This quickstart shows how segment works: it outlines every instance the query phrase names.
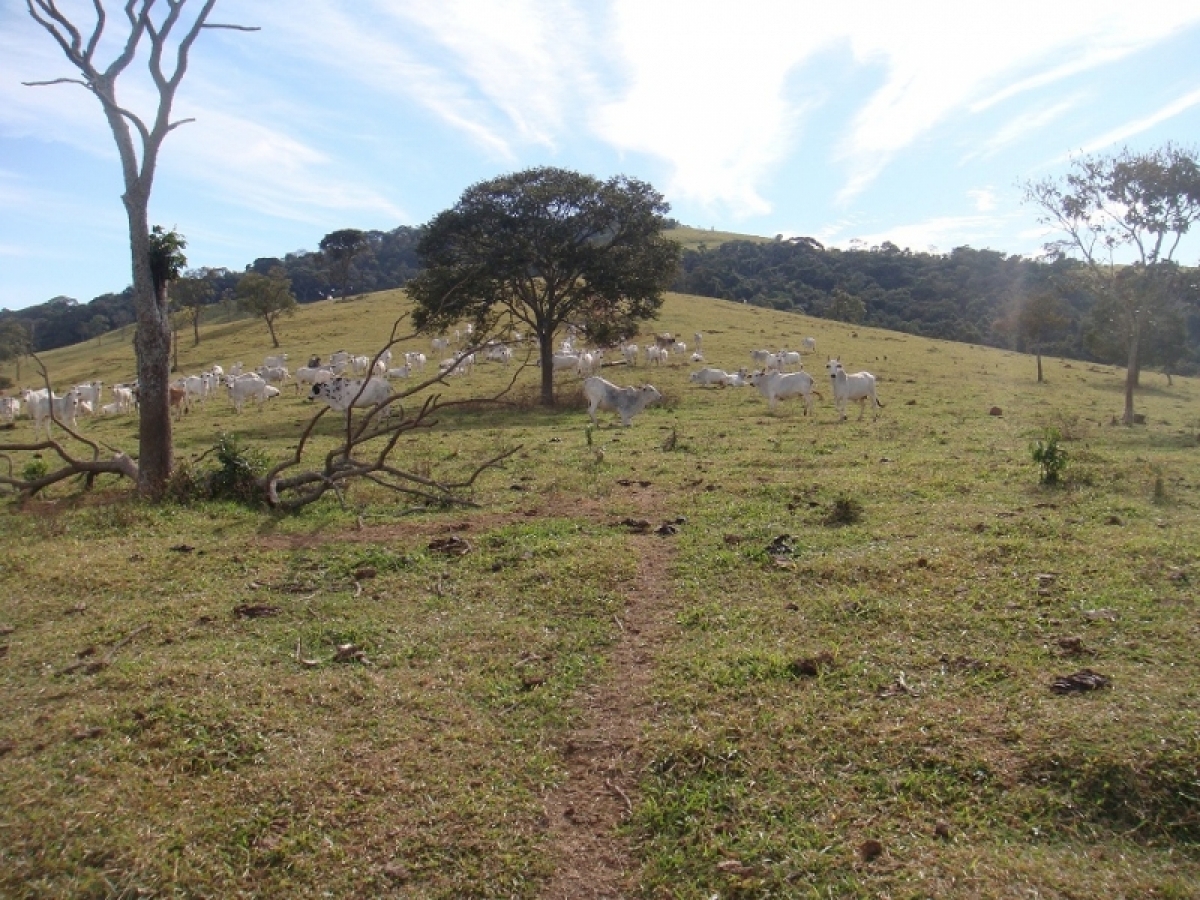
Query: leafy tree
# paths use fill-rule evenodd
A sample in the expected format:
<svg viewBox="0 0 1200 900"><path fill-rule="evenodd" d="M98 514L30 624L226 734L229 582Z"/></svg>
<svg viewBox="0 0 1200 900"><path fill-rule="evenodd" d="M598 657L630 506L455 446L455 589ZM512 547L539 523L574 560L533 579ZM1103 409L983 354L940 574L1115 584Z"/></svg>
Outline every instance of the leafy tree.
<svg viewBox="0 0 1200 900"><path fill-rule="evenodd" d="M321 239L319 247L327 264L331 280L340 286L340 296L344 298L348 295L351 267L356 257L369 247L365 232L355 229L349 228L331 232Z"/></svg>
<svg viewBox="0 0 1200 900"><path fill-rule="evenodd" d="M197 346L200 342L198 327L204 307L211 303L215 295L215 289L212 281L208 277L208 270L191 270L176 281L171 290L176 306L192 326L194 342L192 346Z"/></svg>
<svg viewBox="0 0 1200 900"><path fill-rule="evenodd" d="M827 313L830 318L853 324L860 324L864 319L866 312L866 307L862 299L839 287L832 292L827 309Z"/></svg>
<svg viewBox="0 0 1200 900"><path fill-rule="evenodd" d="M680 247L662 234L669 205L649 184L620 175L604 182L589 175L543 166L470 186L455 206L432 219L417 248L426 268L407 285L416 305L413 321L420 330L441 330L464 318L472 320L480 334L487 334L502 316L523 323L538 341L542 369L541 402L548 407L554 404L552 361L555 330L567 323L596 327L608 338L636 332L638 322L654 317L662 303L662 294L678 270Z"/></svg>
<svg viewBox="0 0 1200 900"><path fill-rule="evenodd" d="M1127 149L1113 156L1083 156L1073 159L1070 172L1063 178L1027 183L1024 198L1042 211L1040 221L1067 235L1045 246L1051 257L1077 256L1086 264L1080 269L1103 317L1096 321L1124 348L1126 368L1124 424L1134 423L1134 394L1143 360L1143 342L1177 305L1182 289L1175 257L1182 239L1200 217L1200 164L1196 152L1169 144L1155 150L1137 154Z"/></svg>
<svg viewBox="0 0 1200 900"><path fill-rule="evenodd" d="M189 0L170 0L164 7L155 0L127 0L117 21L125 32L102 41L109 20L101 0L93 0L94 24L82 29L60 10L55 0L25 0L29 14L49 34L81 77L26 83L31 86L75 83L93 94L99 101L117 147L124 184L123 201L128 222L137 326L135 344L140 395L138 489L144 495L156 498L163 496L173 465L172 421L169 411L170 320L164 281L161 289L152 272L152 248L148 208L161 145L169 133L188 120L170 120L176 93L187 70L191 48L203 28L245 28L207 22L216 0L205 0L191 19L184 17ZM149 122L117 99L117 81L147 44L148 87L158 100ZM107 64L96 57L101 49L114 48L116 55Z"/></svg>
<svg viewBox="0 0 1200 900"><path fill-rule="evenodd" d="M16 371L16 378L20 380L20 363L22 358L32 352L32 340L29 331L26 326L14 317L6 317L0 320L0 362L15 361Z"/></svg>
<svg viewBox="0 0 1200 900"><path fill-rule="evenodd" d="M1034 347L1037 364L1037 382L1041 384L1044 380L1043 373L1042 354L1044 345L1060 334L1070 325L1071 319L1061 298L1051 291L1043 290L1026 297L1021 305L1017 318L1017 327L1019 335L1024 342Z"/></svg>
<svg viewBox="0 0 1200 900"><path fill-rule="evenodd" d="M276 267L267 276L254 272L248 272L238 281L236 295L239 308L263 319L268 327L274 347L280 347L275 328L275 323L281 316L294 314L297 304L296 299L291 290L291 284L282 267Z"/></svg>

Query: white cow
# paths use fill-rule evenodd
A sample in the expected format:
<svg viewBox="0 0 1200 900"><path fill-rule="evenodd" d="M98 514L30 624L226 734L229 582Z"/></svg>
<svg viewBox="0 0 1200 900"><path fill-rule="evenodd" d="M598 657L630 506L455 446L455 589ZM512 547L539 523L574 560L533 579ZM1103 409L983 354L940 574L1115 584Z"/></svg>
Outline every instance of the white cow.
<svg viewBox="0 0 1200 900"><path fill-rule="evenodd" d="M409 378L411 373L411 367L407 364L403 365L405 366L390 368L386 371L386 377L389 379L399 378L404 379Z"/></svg>
<svg viewBox="0 0 1200 900"><path fill-rule="evenodd" d="M447 350L450 344L449 339L443 336L435 337L431 340L432 349L434 353Z"/></svg>
<svg viewBox="0 0 1200 900"><path fill-rule="evenodd" d="M851 399L860 403L860 421L865 413L864 401L870 401L874 411L874 418L878 419L878 411L882 406L876 395L876 378L870 373L866 371L847 375L839 358L832 358L825 364L831 378L835 404L841 420L846 420L846 405Z"/></svg>
<svg viewBox="0 0 1200 900"><path fill-rule="evenodd" d="M782 350L777 354L781 368L788 366L795 366L798 368L802 365L801 354L795 351L790 351Z"/></svg>
<svg viewBox="0 0 1200 900"><path fill-rule="evenodd" d="M53 397L45 388L34 391L26 390L22 392L21 397L34 424L35 441L44 426L48 441L51 437L52 409L53 415L64 426L73 429L76 425L76 415L79 403L79 392L73 389L60 397Z"/></svg>
<svg viewBox="0 0 1200 900"><path fill-rule="evenodd" d="M278 354L280 355L267 356L264 360L264 366L268 368L277 368L285 366L288 359L288 354Z"/></svg>
<svg viewBox="0 0 1200 900"><path fill-rule="evenodd" d="M313 385L310 394L311 398L323 401L336 411L348 413L352 406L358 408L369 408L387 400L392 395L391 387L385 379L373 377L365 383L360 379L350 379L338 377L331 381Z"/></svg>
<svg viewBox="0 0 1200 900"><path fill-rule="evenodd" d="M693 336L693 343L695 347L697 352L702 352L702 342L703 336L702 332L696 331Z"/></svg>
<svg viewBox="0 0 1200 900"><path fill-rule="evenodd" d="M114 385L112 389L113 401L117 408L117 412L122 413L132 412L135 407L133 390L131 386L125 385Z"/></svg>
<svg viewBox="0 0 1200 900"><path fill-rule="evenodd" d="M768 370L754 373L750 378L750 383L756 387L768 402L770 409L775 410L778 400L797 395L803 397L806 416L812 411L815 382L808 373L801 371L793 373L782 373Z"/></svg>
<svg viewBox="0 0 1200 900"><path fill-rule="evenodd" d="M240 412L247 401L255 401L261 410L266 400L279 395L279 389L270 385L262 378L256 374L250 373L233 379L229 384L230 397L236 410Z"/></svg>
<svg viewBox="0 0 1200 900"><path fill-rule="evenodd" d="M802 350L805 352L815 352L816 348L816 341L815 337L810 336L803 339L802 344Z"/></svg>
<svg viewBox="0 0 1200 900"><path fill-rule="evenodd" d="M600 366L600 358L598 352L593 352L585 351L580 354L577 369L579 374L585 377L594 374Z"/></svg>
<svg viewBox="0 0 1200 900"><path fill-rule="evenodd" d="M645 349L647 365L657 365L661 366L662 362L668 357L668 351L664 348L654 345L648 345Z"/></svg>
<svg viewBox="0 0 1200 900"><path fill-rule="evenodd" d="M0 420L7 422L12 422L20 413L21 402L20 398L14 397L0 397Z"/></svg>
<svg viewBox="0 0 1200 900"><path fill-rule="evenodd" d="M426 354L419 352L411 351L405 353L405 361L407 366L411 369L415 369L418 371L423 371L427 361Z"/></svg>
<svg viewBox="0 0 1200 900"><path fill-rule="evenodd" d="M777 357L772 351L764 349L752 350L750 354L753 365L764 369L777 368Z"/></svg>
<svg viewBox="0 0 1200 900"><path fill-rule="evenodd" d="M631 366L636 366L639 349L638 344L629 344L621 347L621 352L627 364Z"/></svg>
<svg viewBox="0 0 1200 900"><path fill-rule="evenodd" d="M729 376L724 370L712 367L706 367L691 373L688 378L690 382L702 385L725 385Z"/></svg>
<svg viewBox="0 0 1200 900"><path fill-rule="evenodd" d="M552 358L552 371L555 372L569 370L578 370L580 359L579 355L564 353L555 353Z"/></svg>
<svg viewBox="0 0 1200 900"><path fill-rule="evenodd" d="M294 374L296 391L298 394L301 384L312 385L332 380L335 376L331 368L322 366L314 367L304 366L297 369Z"/></svg>
<svg viewBox="0 0 1200 900"><path fill-rule="evenodd" d="M598 376L591 376L583 381L583 393L589 404L588 412L593 424L597 424L596 413L598 409L616 411L620 417L622 425L627 427L631 425L631 419L648 404L661 401L662 395L656 388L648 384L638 387L619 387Z"/></svg>
<svg viewBox="0 0 1200 900"><path fill-rule="evenodd" d="M486 358L491 361L500 362L505 365L509 364L513 356L513 351L507 346L503 344L499 344L488 348L486 354Z"/></svg>
<svg viewBox="0 0 1200 900"><path fill-rule="evenodd" d="M103 387L103 382L99 381L94 381L76 385L73 389L76 390L79 394L81 404L85 403L90 405L90 411L94 411L99 409L101 403ZM85 408L81 407L79 411L83 412Z"/></svg>

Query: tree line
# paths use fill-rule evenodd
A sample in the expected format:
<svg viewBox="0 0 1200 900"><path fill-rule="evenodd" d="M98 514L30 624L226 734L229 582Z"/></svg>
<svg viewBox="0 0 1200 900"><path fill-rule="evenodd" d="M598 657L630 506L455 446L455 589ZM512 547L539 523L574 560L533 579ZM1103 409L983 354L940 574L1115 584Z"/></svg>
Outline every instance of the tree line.
<svg viewBox="0 0 1200 900"><path fill-rule="evenodd" d="M249 274L267 277L276 271L286 278L296 303L310 303L333 296L354 295L404 286L421 268L415 249L422 230L404 225L390 231L344 229L326 236L359 236L337 250L295 251L280 257L259 257L240 271L219 266L185 270L180 279L171 283L169 293L173 311L181 317L182 331L191 331L198 340L198 327L207 311L218 308L255 315L262 314L239 301L238 284ZM96 338L135 323L134 291L132 285L119 292L104 293L85 303L62 295L38 305L15 311L0 311L0 323L11 323L0 334L15 336L18 327L24 330L24 350L46 351Z"/></svg>
<svg viewBox="0 0 1200 900"><path fill-rule="evenodd" d="M962 246L946 254L915 252L888 242L870 248L843 250L826 247L812 238L777 239L773 242L738 241L683 252L682 269L673 290L924 336L1107 363L1124 363L1126 348L1109 324L1111 310L1084 276L1087 263L1065 255L1046 261ZM1200 306L1184 303L1159 318L1141 335L1142 363L1179 374L1200 373ZM1183 289L1196 301L1196 276Z"/></svg>

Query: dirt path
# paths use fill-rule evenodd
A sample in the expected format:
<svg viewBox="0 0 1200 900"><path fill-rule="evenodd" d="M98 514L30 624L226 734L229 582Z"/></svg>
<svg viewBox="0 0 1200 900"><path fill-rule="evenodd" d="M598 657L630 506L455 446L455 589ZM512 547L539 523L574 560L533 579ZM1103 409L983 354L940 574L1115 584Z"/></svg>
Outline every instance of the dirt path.
<svg viewBox="0 0 1200 900"><path fill-rule="evenodd" d="M545 798L551 852L557 870L540 896L549 900L593 900L633 896L638 874L631 846L616 833L631 811L644 761L640 742L645 726L654 720L655 712L650 693L657 649L669 641L677 626L669 579L665 574L675 554L672 538L652 534L631 536L630 547L638 556L638 573L621 622L621 637L613 647L604 679L585 689L579 700L581 719L563 749L568 774L562 786Z"/></svg>

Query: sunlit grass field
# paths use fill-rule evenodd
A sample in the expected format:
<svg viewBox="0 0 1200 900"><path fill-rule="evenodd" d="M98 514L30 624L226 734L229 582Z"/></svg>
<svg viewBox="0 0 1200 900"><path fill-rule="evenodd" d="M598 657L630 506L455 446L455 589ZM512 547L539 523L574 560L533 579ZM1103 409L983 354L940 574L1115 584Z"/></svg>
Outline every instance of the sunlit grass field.
<svg viewBox="0 0 1200 900"><path fill-rule="evenodd" d="M706 365L748 367L751 349L818 345L804 366L826 389L825 357L877 375L881 415L837 422L828 389L811 418L792 400L772 414L754 389L698 388L684 359L660 368L606 366L603 376L619 384L654 383L666 398L621 429L609 414L590 435L576 376L561 376L557 409L536 406L537 369L525 369L499 403L444 410L436 426L404 437L395 462L428 477L454 480L497 451L520 447L505 465L482 475L463 507L435 509L362 485L287 518L226 503L143 505L114 477L86 494L74 483L0 512L0 838L0 895L15 897L539 897L559 863L544 807L566 773L564 755L587 688L606 677L629 610L665 585L671 628L653 657L653 715L642 722L641 766L621 833L631 851L632 897L1136 898L1200 897L1200 673L1196 585L1200 582L1200 383L1146 372L1136 401L1148 424L1121 428L1123 372L1050 358L1040 385L1032 357L818 320L704 298L671 295L650 331L702 332ZM286 352L293 368L312 354L375 351L407 308L401 291L311 305L281 323L279 352L253 319L202 328L200 346L182 334L180 373ZM316 408L289 388L260 412L213 399L178 422L177 454L192 465L225 433L275 459L287 454ZM43 357L57 389L93 377L111 383L133 378L130 336L113 335ZM447 398L494 397L514 379L515 366L486 363L435 388ZM1042 486L1029 447L1054 427L1069 455L1060 486ZM85 421L87 437L134 452L138 422L133 417ZM655 541L665 563L648 568L626 520L683 521ZM1052 682L1087 668L1110 680L1101 691L1054 693ZM0 440L30 440L33 424L22 418ZM461 556L435 549L449 535L467 542ZM317 428L327 447L338 425L329 416ZM401 342L432 357L427 336Z"/></svg>

